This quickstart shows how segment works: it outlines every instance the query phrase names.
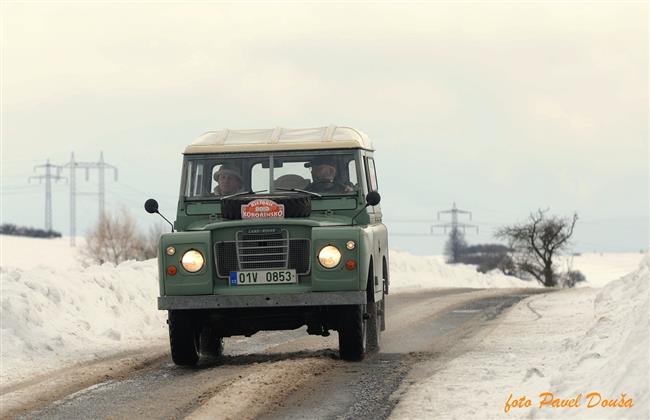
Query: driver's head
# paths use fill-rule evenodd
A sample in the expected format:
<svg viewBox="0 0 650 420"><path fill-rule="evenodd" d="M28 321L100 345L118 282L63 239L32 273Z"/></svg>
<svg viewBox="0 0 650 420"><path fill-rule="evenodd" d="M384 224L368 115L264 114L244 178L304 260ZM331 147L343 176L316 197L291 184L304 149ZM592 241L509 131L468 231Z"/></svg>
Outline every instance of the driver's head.
<svg viewBox="0 0 650 420"><path fill-rule="evenodd" d="M222 195L228 195L236 193L240 191L243 183L242 179L238 172L234 168L224 164L219 170L219 171L215 173L214 178L218 184L218 192Z"/></svg>
<svg viewBox="0 0 650 420"><path fill-rule="evenodd" d="M311 162L311 174L314 181L327 182L333 182L336 175L336 163L334 159L330 157L324 156L320 156L315 158Z"/></svg>

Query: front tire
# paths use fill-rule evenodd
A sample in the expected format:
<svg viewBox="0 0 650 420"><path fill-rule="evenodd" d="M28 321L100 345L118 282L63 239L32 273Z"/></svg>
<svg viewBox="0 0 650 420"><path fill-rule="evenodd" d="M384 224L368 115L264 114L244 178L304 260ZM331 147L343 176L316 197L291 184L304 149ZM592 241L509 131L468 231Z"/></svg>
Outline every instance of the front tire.
<svg viewBox="0 0 650 420"><path fill-rule="evenodd" d="M380 337L382 328L381 306L381 302L368 302L366 309L369 318L366 321L367 325L366 348L368 352L378 352L379 350Z"/></svg>
<svg viewBox="0 0 650 420"><path fill-rule="evenodd" d="M199 336L197 326L191 311L183 310L170 310L168 313L168 319L170 342L171 356L174 363L180 366L195 366L199 358Z"/></svg>
<svg viewBox="0 0 650 420"><path fill-rule="evenodd" d="M223 338L216 333L214 328L206 325L201 330L199 342L200 342L200 352L201 354L213 357L220 357L223 353Z"/></svg>
<svg viewBox="0 0 650 420"><path fill-rule="evenodd" d="M339 340L339 350L341 359L348 361L361 361L364 357L366 349L366 337L367 323L364 317L364 305L350 305L342 307L339 313L339 326L338 330Z"/></svg>
<svg viewBox="0 0 650 420"><path fill-rule="evenodd" d="M386 296L384 293L383 299L382 299L380 308L381 310L381 317L380 322L381 326L380 330L383 331L386 329Z"/></svg>

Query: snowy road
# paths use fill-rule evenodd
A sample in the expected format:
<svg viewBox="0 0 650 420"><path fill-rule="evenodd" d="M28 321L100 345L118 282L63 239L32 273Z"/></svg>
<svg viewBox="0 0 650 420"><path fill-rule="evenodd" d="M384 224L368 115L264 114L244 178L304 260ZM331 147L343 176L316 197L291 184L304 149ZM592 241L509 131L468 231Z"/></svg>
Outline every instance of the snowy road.
<svg viewBox="0 0 650 420"><path fill-rule="evenodd" d="M226 341L226 357L204 361L196 370L176 367L154 350L149 360L141 360L116 376L110 362L93 369L91 377L97 380L90 386L88 375L82 375L84 382L70 378L70 372L60 372L29 384L33 396L28 404L14 404L4 415L21 415L25 418L213 418L349 418L367 416L386 418L408 387L407 376L415 364L424 360L449 360L471 349L473 343L499 324L499 315L522 298L547 291L540 289L439 289L389 295L387 329L383 334L381 353L367 357L362 363L346 363L338 360L336 333L327 338L308 336L302 331L261 333L249 339L230 339ZM3 390L5 402L13 394L26 391L19 389ZM64 395L59 391L64 388L71 390L72 394ZM47 389L56 386L59 393Z"/></svg>

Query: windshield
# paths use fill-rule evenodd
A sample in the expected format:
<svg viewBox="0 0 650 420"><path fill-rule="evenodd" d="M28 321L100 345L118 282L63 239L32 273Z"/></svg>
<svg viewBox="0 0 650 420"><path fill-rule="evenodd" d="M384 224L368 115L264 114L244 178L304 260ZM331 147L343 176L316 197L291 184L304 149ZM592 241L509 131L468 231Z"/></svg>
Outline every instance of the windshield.
<svg viewBox="0 0 650 420"><path fill-rule="evenodd" d="M323 196L355 195L359 187L356 155L354 151L329 151L264 153L229 156L225 155L213 156L186 156L184 194L186 198L203 199L218 199L232 195L251 191L260 192L308 191L314 193L314 197Z"/></svg>

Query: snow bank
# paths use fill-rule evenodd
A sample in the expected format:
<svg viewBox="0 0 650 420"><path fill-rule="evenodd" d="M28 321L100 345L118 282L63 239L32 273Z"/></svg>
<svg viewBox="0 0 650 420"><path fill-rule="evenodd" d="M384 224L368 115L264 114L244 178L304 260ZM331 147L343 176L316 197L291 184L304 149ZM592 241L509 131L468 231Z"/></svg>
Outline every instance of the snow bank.
<svg viewBox="0 0 650 420"><path fill-rule="evenodd" d="M619 418L642 419L650 418L649 364L650 304L649 300L650 258L646 253L636 271L600 289L585 288L561 290L528 298L516 305L502 318L495 320L493 329L484 337L470 338L464 345L468 351L450 360L443 356L420 363L412 370L418 374L410 380L415 384L406 389L391 417L398 419L440 418L444 419L465 418L497 419L507 418ZM633 408L588 407L587 393L598 392L603 399L620 401L622 393L633 400ZM580 397L581 405L576 408L540 407L540 393L551 392L554 398L568 400ZM507 401L523 398L530 401L530 406L507 408Z"/></svg>
<svg viewBox="0 0 650 420"><path fill-rule="evenodd" d="M650 397L649 393L650 371L650 254L646 254L641 262L637 271L609 284L597 294L594 301L593 318L584 334L574 337L568 337L563 344L568 358L551 380L551 386L556 389L558 394L567 395L576 395L587 390L597 390L603 397L620 399L622 392L634 400L634 405L639 408L633 412L640 417L650 418ZM597 413L602 418L622 418L620 410L602 410Z"/></svg>
<svg viewBox="0 0 650 420"><path fill-rule="evenodd" d="M161 342L166 335L165 313L156 309L156 298L158 294L157 269L155 259L144 262L126 262L116 267L109 264L99 266L63 268L71 261L64 261L52 266L38 265L32 268L1 267L0 302L1 328L0 333L0 375L4 384L83 360L88 360L118 352Z"/></svg>
<svg viewBox="0 0 650 420"><path fill-rule="evenodd" d="M538 282L526 281L496 272L484 273L477 272L475 266L462 264L450 265L445 263L442 256L416 256L400 251L390 251L390 286L392 290L412 288L446 288L451 287L474 288L505 288L528 287L541 287Z"/></svg>

